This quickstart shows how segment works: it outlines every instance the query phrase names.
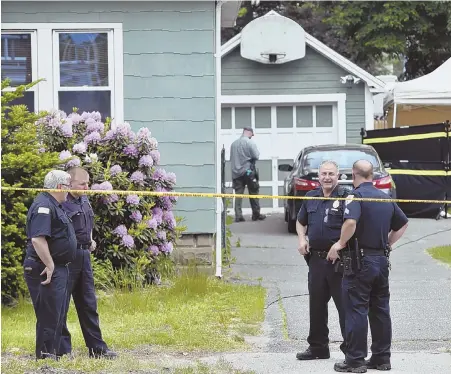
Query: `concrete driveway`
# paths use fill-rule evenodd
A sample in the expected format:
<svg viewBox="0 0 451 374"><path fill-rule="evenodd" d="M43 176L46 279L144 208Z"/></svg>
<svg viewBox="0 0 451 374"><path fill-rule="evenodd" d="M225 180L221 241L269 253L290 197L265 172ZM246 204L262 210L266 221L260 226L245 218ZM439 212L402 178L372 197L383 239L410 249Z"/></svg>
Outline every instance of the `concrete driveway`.
<svg viewBox="0 0 451 374"><path fill-rule="evenodd" d="M329 323L331 346L333 358L314 362L300 362L295 359L295 353L306 348L309 323L308 312L307 266L296 250L297 238L288 232L282 215L272 215L262 222L252 222L248 216L246 222L232 225L235 262L232 272L246 279L261 279L263 285L268 288L268 295L264 337L257 339L256 343L260 348L258 353L223 356L240 369L254 370L258 373L294 373L305 372L318 373L333 372L333 363L343 357L338 348L341 339L338 322L338 315L331 300L329 307ZM391 305L393 328L393 339L392 372L414 373L451 372L451 286L451 268L434 260L424 251L428 248L451 243L451 220L411 219L406 235L395 247L391 257L392 266L391 277Z"/></svg>

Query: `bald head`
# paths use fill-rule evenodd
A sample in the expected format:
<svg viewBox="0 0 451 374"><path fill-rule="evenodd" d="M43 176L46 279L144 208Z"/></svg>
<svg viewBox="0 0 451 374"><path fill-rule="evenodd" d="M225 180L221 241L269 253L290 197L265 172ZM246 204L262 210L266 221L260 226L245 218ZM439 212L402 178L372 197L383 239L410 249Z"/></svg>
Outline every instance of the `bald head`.
<svg viewBox="0 0 451 374"><path fill-rule="evenodd" d="M71 186L70 186L72 190L85 190L89 189L89 173L84 168L80 167L74 167L68 170L68 172L71 177ZM75 197L79 197L83 194L79 192L70 192L71 195Z"/></svg>
<svg viewBox="0 0 451 374"><path fill-rule="evenodd" d="M82 176L88 175L88 173L84 168L80 167L73 167L66 171L70 174L70 175L72 179L76 179L76 177L81 175Z"/></svg>
<svg viewBox="0 0 451 374"><path fill-rule="evenodd" d="M357 177L367 181L372 181L373 177L373 167L372 163L366 160L359 160L354 163L353 168L353 172L356 178Z"/></svg>

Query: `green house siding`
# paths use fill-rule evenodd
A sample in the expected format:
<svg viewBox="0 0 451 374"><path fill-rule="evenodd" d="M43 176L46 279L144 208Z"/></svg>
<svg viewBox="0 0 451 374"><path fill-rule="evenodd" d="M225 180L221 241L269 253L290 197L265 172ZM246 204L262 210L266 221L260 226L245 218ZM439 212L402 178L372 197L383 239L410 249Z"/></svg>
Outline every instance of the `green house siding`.
<svg viewBox="0 0 451 374"><path fill-rule="evenodd" d="M360 128L365 126L365 105L364 82L352 88L345 88L340 82L340 77L350 74L340 67L311 48L306 46L306 54L303 59L279 65L266 65L242 58L240 54L240 46L222 59L222 95L285 95L347 93L346 107L347 135L347 143L361 143Z"/></svg>
<svg viewBox="0 0 451 374"><path fill-rule="evenodd" d="M124 118L136 131L141 127L148 127L159 142L162 167L177 174L177 192L215 192L215 88L214 35L215 1L107 2L81 2L73 3L65 2L2 2L2 23L123 23L124 79ZM215 229L215 199L179 197L175 214L185 217L184 223L190 233L213 233Z"/></svg>

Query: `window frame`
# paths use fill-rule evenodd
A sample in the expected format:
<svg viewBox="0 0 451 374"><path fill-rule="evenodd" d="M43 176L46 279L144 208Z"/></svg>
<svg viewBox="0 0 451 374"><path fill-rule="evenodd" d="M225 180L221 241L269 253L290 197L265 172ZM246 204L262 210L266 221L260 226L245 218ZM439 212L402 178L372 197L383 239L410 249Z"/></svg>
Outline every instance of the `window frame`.
<svg viewBox="0 0 451 374"><path fill-rule="evenodd" d="M31 82L37 80L38 73L38 69L37 50L37 35L36 30L24 29L16 30L18 29L4 28L2 24L1 35L5 34L9 35L14 34L30 34L31 60ZM34 92L34 107L35 111L38 111L39 103L39 98L38 89L39 83L28 90L28 92ZM16 87L8 86L2 91L9 92L15 91ZM2 44L1 48L5 47Z"/></svg>
<svg viewBox="0 0 451 374"><path fill-rule="evenodd" d="M34 42L32 41L32 75L33 81L43 78L46 79L34 87L35 95L35 111L44 110L50 110L58 107L58 91L89 91L111 91L111 108L112 128L119 124L124 122L124 95L123 42L123 28L122 23L100 23L2 23L2 33L34 33ZM59 87L59 43L58 36L59 32L80 32L93 32L97 33L108 32L108 70L109 83L108 90L101 86L84 89L80 87Z"/></svg>

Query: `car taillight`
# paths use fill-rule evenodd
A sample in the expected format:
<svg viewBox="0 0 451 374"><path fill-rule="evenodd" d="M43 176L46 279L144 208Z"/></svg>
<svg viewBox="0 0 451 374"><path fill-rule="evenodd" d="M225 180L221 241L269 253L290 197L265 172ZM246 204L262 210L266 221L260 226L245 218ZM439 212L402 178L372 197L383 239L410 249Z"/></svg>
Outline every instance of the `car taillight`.
<svg viewBox="0 0 451 374"><path fill-rule="evenodd" d="M392 185L392 180L390 176L387 176L373 181L373 184L376 188L381 189L390 189Z"/></svg>
<svg viewBox="0 0 451 374"><path fill-rule="evenodd" d="M319 182L308 180L303 179L299 178L294 178L294 184L295 190L300 191L309 191L314 189L320 186Z"/></svg>

